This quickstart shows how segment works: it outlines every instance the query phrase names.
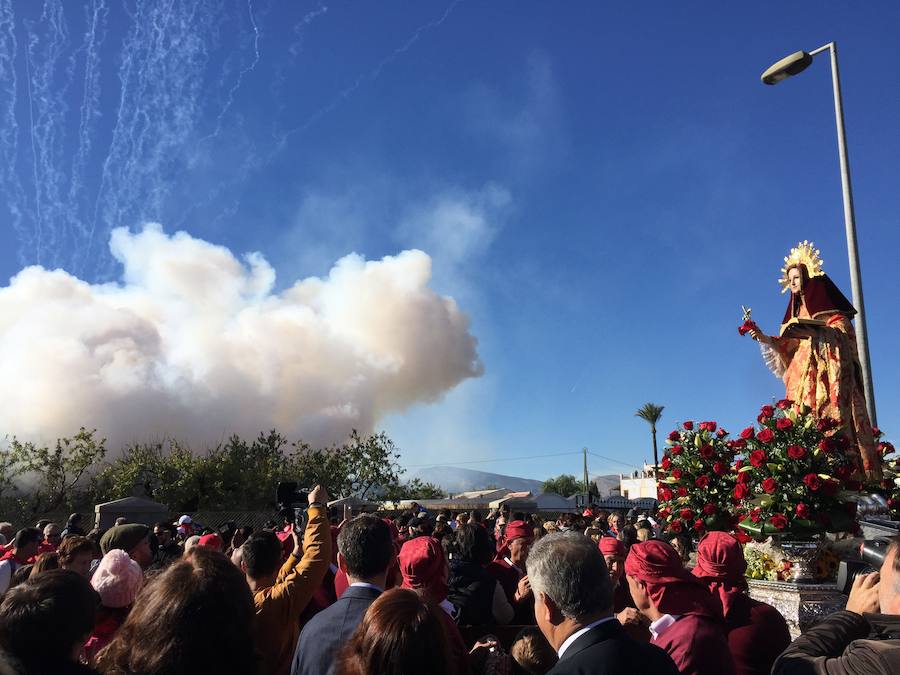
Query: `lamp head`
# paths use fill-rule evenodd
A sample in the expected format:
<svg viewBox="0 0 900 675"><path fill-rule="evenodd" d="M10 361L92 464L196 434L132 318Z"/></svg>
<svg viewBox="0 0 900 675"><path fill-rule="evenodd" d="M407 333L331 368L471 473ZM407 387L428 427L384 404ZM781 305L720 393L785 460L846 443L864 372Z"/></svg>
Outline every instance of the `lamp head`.
<svg viewBox="0 0 900 675"><path fill-rule="evenodd" d="M761 76L761 81L765 84L770 85L774 85L790 76L796 75L804 70L812 63L813 57L808 53L801 50L790 55L782 59L767 69Z"/></svg>

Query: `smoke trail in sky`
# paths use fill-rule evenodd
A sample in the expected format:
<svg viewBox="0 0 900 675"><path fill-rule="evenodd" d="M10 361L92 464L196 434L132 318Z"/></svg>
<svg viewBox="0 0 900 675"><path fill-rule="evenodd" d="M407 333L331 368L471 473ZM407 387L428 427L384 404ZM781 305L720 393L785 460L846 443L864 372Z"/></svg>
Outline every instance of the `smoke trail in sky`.
<svg viewBox="0 0 900 675"><path fill-rule="evenodd" d="M417 249L369 262L354 254L339 260L326 277L301 279L282 292L274 293L275 272L260 254L252 253L239 260L228 250L182 233L168 236L155 224L134 235L123 228L112 231L109 248L124 269L120 283L92 285L64 271L29 266L0 289L0 381L16 385L0 387L0 432L48 440L84 425L100 429L113 448L167 434L201 447L233 432L249 436L270 427L317 444L343 440L352 428L369 432L381 416L421 401L432 401L466 378L480 375L482 368L467 318L452 299L430 290L431 259Z"/></svg>

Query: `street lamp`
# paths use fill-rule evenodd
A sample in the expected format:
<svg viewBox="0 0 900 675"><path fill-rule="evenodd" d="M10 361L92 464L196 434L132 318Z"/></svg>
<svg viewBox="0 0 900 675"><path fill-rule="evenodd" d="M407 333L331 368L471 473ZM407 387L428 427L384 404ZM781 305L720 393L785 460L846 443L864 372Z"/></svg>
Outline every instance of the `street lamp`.
<svg viewBox="0 0 900 675"><path fill-rule="evenodd" d="M836 43L831 42L810 52L798 51L775 63L762 74L761 79L764 84L773 85L806 69L813 62L813 57L825 51L830 51L837 134L842 186L844 213L851 281L853 304L857 311L856 332L858 349L862 371L864 393L872 426L877 426L875 403L868 344L863 292L861 279L848 156L846 142Z"/></svg>

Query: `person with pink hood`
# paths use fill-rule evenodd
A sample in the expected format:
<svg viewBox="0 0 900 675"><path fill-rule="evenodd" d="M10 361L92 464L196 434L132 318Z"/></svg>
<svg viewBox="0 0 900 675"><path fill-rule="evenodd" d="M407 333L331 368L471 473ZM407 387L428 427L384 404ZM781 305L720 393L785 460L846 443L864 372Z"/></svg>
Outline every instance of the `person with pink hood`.
<svg viewBox="0 0 900 675"><path fill-rule="evenodd" d="M719 607L706 588L683 567L680 556L671 545L656 539L632 545L625 563L625 571L632 597L638 610L650 621L651 643L665 650L675 663L682 675L719 675L736 672L724 631Z"/></svg>
<svg viewBox="0 0 900 675"><path fill-rule="evenodd" d="M498 581L505 591L509 602L515 610L514 624L534 625L534 598L526 572L526 561L534 539L534 529L530 523L520 520L508 522L505 528L496 557L485 569Z"/></svg>
<svg viewBox="0 0 900 675"><path fill-rule="evenodd" d="M693 575L706 584L720 605L725 622L728 643L735 663L737 675L765 675L771 672L775 659L790 645L791 637L785 619L775 608L765 603L754 600L747 595L748 586L744 574L747 566L741 545L733 536L724 532L713 531L705 535L699 542L696 567L692 571Z"/></svg>
<svg viewBox="0 0 900 675"><path fill-rule="evenodd" d="M447 638L452 662L450 672L459 675L469 675L471 671L467 649L453 617L455 609L447 598L449 590L448 586L449 566L442 547L438 541L431 537L421 536L405 542L399 552L399 562L403 580L402 587L414 590L425 599L439 606L443 611L439 612Z"/></svg>
<svg viewBox="0 0 900 675"><path fill-rule="evenodd" d="M93 664L99 651L110 642L127 617L143 582L143 575L140 565L131 558L128 553L120 549L113 549L106 553L100 562L91 579L91 585L101 598L94 630L85 645L85 654L89 662Z"/></svg>

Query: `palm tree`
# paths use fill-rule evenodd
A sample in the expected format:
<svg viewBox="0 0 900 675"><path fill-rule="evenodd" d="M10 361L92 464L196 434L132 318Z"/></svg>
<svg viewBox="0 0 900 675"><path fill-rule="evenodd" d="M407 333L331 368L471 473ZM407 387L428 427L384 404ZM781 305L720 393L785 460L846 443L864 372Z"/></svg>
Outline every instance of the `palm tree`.
<svg viewBox="0 0 900 675"><path fill-rule="evenodd" d="M658 453L656 435L656 424L661 417L664 407L651 403L647 403L634 414L649 423L651 427L653 445L654 461L654 476L655 478L658 466Z"/></svg>

